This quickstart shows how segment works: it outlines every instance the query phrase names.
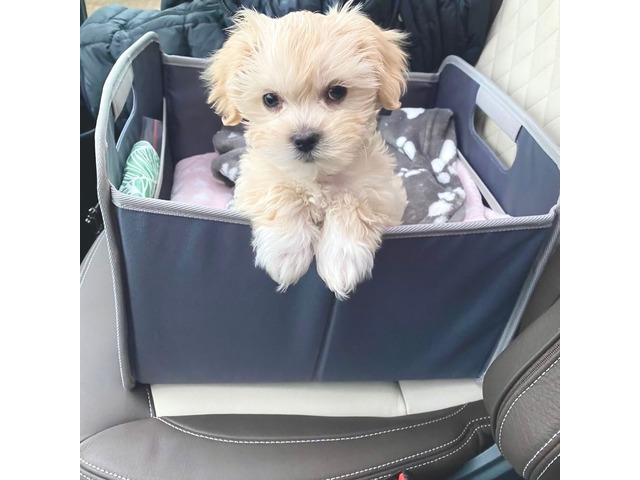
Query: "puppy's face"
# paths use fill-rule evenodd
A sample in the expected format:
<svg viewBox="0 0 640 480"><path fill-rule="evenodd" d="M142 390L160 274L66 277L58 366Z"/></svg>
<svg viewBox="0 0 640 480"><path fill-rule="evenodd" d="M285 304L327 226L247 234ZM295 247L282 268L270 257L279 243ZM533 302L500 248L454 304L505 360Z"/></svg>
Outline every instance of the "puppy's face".
<svg viewBox="0 0 640 480"><path fill-rule="evenodd" d="M244 119L247 124L247 138L252 150L260 150L260 159L271 162L293 178L333 174L345 170L353 161L364 160L364 139L374 132L376 112L381 108L395 109L400 106L399 99L405 88L406 56L400 47L405 35L395 31L383 31L356 9L333 9L326 15L302 11L291 13L279 19L273 19L250 10L242 10L235 19L236 23L225 45L212 58L212 63L203 76L210 86L209 100L226 125L234 125Z"/></svg>

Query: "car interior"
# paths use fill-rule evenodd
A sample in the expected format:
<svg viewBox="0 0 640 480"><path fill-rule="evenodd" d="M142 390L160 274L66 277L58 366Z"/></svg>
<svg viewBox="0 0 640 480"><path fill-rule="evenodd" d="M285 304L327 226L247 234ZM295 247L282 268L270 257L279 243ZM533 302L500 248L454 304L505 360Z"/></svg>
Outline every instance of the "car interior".
<svg viewBox="0 0 640 480"><path fill-rule="evenodd" d="M535 261L526 265L526 288L521 290L522 279L505 318L518 318L505 330L500 327L501 348L488 344L489 360L458 375L452 365L469 365L479 333L421 379L418 374L394 378L395 358L412 358L408 351L421 349L402 337L407 350L397 349L388 331L378 344L371 342L366 362L349 370L349 360L331 350L312 380L279 379L280 372L291 370L293 379L305 367L259 327L246 335L255 340L238 340L243 323L211 333L216 339L209 352L197 341L206 334L195 328L188 331L180 348L161 342L159 311L170 309L174 299L154 300L136 283L149 276L156 278L168 272L151 243L138 245L140 264L123 251L139 236L160 215L150 202L129 203L110 190L106 162L111 162L108 145L120 111L131 111L131 80L127 90L126 68L132 65L133 76L139 83L141 64L151 65L149 49L158 49L165 73L165 98L172 96L166 84L202 67L203 59L162 55L163 45L150 32L122 54L103 90L100 118L81 106L81 181L80 352L80 478L85 480L202 479L322 480L444 479L459 480L518 479L548 480L560 478L560 279L559 214L550 222L544 249L536 242ZM477 63L471 67L495 99L474 110L469 125L508 173L528 148L521 131L546 140L535 147L559 159L560 133L560 0L504 0L490 3L494 16ZM272 310L253 301L212 311L208 315L240 316L234 312ZM234 377L232 369L243 363L245 349L253 350L266 374L254 369ZM433 79L417 75L404 102L413 107L412 86ZM134 91L141 112L149 88ZM183 320L172 315L161 328L173 329ZM408 309L387 320L404 324L401 317L414 315ZM460 133L460 148L470 161L472 154ZM81 25L92 15L81 0ZM171 226L177 239L181 236L182 217ZM157 266L138 273L132 271L143 262ZM339 348L346 349L360 340L353 335ZM528 171L523 182L534 182L535 172ZM174 288L188 296L189 284ZM513 127L512 109L517 109L517 127ZM276 331L288 343L288 330ZM277 359L283 367L272 367L271 356ZM127 215L132 210L150 217ZM211 216L205 210L198 221ZM191 270L197 264L184 260Z"/></svg>

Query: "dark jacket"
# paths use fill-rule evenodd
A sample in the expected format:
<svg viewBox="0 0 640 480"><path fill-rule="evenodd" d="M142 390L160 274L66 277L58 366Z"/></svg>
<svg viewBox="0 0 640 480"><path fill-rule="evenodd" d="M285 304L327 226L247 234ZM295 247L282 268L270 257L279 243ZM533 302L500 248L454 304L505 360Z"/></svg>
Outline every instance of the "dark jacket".
<svg viewBox="0 0 640 480"><path fill-rule="evenodd" d="M325 11L338 0L211 0L189 1L163 0L163 9L159 11L131 9L113 4L96 11L82 24L80 33L81 95L90 112L97 116L102 87L111 68L117 59L126 49L146 32L155 31L159 37L162 49L166 54L196 57L204 57L221 47L225 39L225 28L231 25L231 17L240 7L245 6L274 17L281 16L295 10ZM362 0L363 12L381 27L404 30L410 34L408 50L411 71L434 72L446 56L452 54L460 56L470 63L475 64L483 47L492 18L491 13L497 0Z"/></svg>

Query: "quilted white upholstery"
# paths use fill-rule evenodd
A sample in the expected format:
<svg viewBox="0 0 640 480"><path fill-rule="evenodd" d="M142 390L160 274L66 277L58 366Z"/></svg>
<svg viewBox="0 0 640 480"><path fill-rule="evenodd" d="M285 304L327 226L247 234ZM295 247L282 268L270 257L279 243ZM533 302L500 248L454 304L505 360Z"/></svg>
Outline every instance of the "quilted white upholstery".
<svg viewBox="0 0 640 480"><path fill-rule="evenodd" d="M492 80L531 116L545 131L553 141L560 145L560 71L560 39L559 0L504 0L488 35L487 43L477 64L476 68ZM515 144L489 119L476 123L476 127L486 141L507 164L511 164L515 156Z"/></svg>

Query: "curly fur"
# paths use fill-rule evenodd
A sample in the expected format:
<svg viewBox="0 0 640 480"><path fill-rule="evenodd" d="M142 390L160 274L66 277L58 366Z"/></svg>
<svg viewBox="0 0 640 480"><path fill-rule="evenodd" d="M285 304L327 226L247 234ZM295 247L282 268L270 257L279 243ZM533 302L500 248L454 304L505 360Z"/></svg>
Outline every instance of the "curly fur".
<svg viewBox="0 0 640 480"><path fill-rule="evenodd" d="M325 15L303 11L291 13L281 18L273 19L251 10L242 10L237 14L227 42L213 57L203 77L209 86L209 101L227 126L245 122L248 148L239 165L240 171L235 190L235 208L247 215L252 223L256 265L266 270L283 292L305 274L315 254L319 276L340 299L346 298L360 282L370 276L375 253L386 228L400 223L406 203L406 195L400 178L394 176L394 162L376 128L376 115L380 108L397 109L406 87L407 56L402 49L404 33L381 30L355 6L334 7ZM304 159L292 143L292 135L310 129L321 134L317 146ZM334 85L344 86L348 93L340 102L327 100L327 89ZM275 109L264 107L263 96L267 93L275 93L282 103Z"/></svg>

